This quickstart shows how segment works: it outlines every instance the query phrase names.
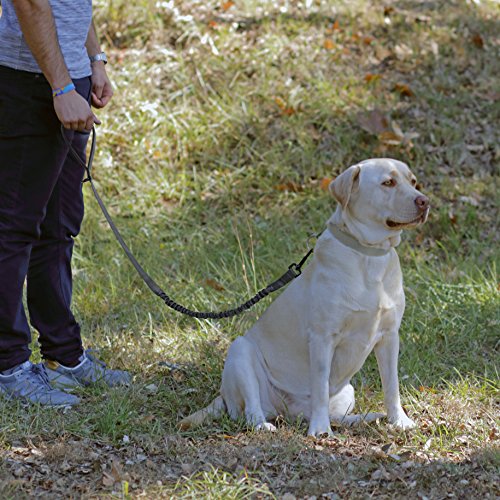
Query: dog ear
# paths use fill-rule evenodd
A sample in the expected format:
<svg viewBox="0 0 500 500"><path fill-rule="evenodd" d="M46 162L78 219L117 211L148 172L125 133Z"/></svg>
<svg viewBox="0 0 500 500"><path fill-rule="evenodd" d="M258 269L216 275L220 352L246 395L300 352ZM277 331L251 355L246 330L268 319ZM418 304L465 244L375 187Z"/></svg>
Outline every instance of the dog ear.
<svg viewBox="0 0 500 500"><path fill-rule="evenodd" d="M350 196L353 191L355 184L359 177L360 171L360 165L355 165L348 168L348 169L338 176L330 183L329 188L331 192L336 199L342 206L345 209L349 201Z"/></svg>

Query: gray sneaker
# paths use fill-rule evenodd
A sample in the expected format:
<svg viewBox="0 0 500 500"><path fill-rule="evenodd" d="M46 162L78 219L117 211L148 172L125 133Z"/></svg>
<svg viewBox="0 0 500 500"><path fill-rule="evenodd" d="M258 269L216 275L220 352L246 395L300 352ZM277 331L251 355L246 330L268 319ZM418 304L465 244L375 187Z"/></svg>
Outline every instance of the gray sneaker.
<svg viewBox="0 0 500 500"><path fill-rule="evenodd" d="M87 349L79 359L80 363L76 366L71 368L62 365L55 361L49 360L45 361L45 366L50 382L54 387L67 390L77 387L86 386L101 382L111 387L116 386L124 386L129 385L131 381L131 377L129 373L125 371L108 369L103 362L93 357Z"/></svg>
<svg viewBox="0 0 500 500"><path fill-rule="evenodd" d="M49 382L45 368L42 364L33 364L29 360L15 367L0 374L0 393L10 399L19 399L30 402L55 407L65 407L74 405L79 403L79 398L52 387Z"/></svg>

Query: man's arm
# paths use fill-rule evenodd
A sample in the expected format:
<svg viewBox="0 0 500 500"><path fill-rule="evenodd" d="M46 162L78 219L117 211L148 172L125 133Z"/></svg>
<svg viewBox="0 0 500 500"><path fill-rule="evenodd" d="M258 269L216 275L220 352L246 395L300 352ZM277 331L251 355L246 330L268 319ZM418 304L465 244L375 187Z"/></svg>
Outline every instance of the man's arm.
<svg viewBox="0 0 500 500"><path fill-rule="evenodd" d="M113 96L113 91L112 86L105 69L105 65L103 61L96 61L91 63L92 69L92 105L97 108L103 108ZM94 23L92 22L87 36L86 47L89 57L99 54L101 50Z"/></svg>
<svg viewBox="0 0 500 500"><path fill-rule="evenodd" d="M13 0L13 4L22 31L26 41L37 62L52 88L61 88L72 82L68 71L58 42L57 33L51 7L48 0ZM90 130L94 123L99 123L98 119L94 116L87 102L76 91L54 97L54 109L59 119L66 128L76 130Z"/></svg>

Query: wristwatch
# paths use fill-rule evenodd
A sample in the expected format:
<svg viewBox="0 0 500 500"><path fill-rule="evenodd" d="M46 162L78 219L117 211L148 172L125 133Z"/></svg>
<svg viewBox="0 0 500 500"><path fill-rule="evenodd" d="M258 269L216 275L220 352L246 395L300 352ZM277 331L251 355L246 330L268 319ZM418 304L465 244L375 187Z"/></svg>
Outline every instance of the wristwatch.
<svg viewBox="0 0 500 500"><path fill-rule="evenodd" d="M93 56L89 56L90 61L91 63L99 61L103 61L105 65L106 63L107 65L107 58L105 52L101 52Z"/></svg>

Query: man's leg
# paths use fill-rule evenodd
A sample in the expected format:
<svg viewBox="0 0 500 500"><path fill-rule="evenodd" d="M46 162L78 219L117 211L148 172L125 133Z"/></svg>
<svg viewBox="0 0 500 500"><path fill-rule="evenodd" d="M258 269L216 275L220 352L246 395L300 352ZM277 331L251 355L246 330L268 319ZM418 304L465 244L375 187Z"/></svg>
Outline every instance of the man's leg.
<svg viewBox="0 0 500 500"><path fill-rule="evenodd" d="M34 244L32 249L28 275L28 306L32 324L39 332L39 339L47 373L53 386L68 390L74 387L102 382L109 386L126 385L130 384L130 375L124 371L108 369L105 364L83 351L80 333L80 328L71 311L72 282L71 261L74 238L78 235L84 211L82 190L83 166L70 154L66 159L48 205L46 215L41 227L41 235L39 241ZM72 146L84 162L88 134L70 133Z"/></svg>
<svg viewBox="0 0 500 500"><path fill-rule="evenodd" d="M22 304L23 284L27 274L32 247L40 234L40 225L45 216L45 209L58 178L67 150L61 140L48 86L40 76L0 67L0 371L7 370L28 360L30 356L30 332ZM40 94L49 91L49 101L39 100Z"/></svg>
<svg viewBox="0 0 500 500"><path fill-rule="evenodd" d="M78 235L83 215L82 179L85 169L72 155L68 155L48 205L46 215L42 224L40 240L33 245L28 275L28 305L32 324L39 332L39 339L47 373L53 386L68 390L74 387L102 382L109 386L126 385L130 384L130 375L124 371L108 369L105 365L87 352L83 352L79 326L71 311L72 282L71 261L74 238ZM82 160L85 161L85 148L89 134L70 133L72 146Z"/></svg>
<svg viewBox="0 0 500 500"><path fill-rule="evenodd" d="M66 366L75 366L83 353L79 326L71 311L72 287L72 276L71 263L74 238L78 235L84 212L82 185L84 170L70 152L66 158L60 175L48 204L45 217L42 223L40 239L34 243L31 254L27 279L27 300L31 323L38 330L43 358L54 360ZM83 161L85 161L85 151L88 135L76 132L65 132L73 147ZM84 88L78 91L87 98Z"/></svg>
<svg viewBox="0 0 500 500"><path fill-rule="evenodd" d="M73 238L78 232L83 214L81 183L84 169L73 159L69 159L67 146L61 135L60 124L54 112L50 88L44 77L0 67L0 373L0 391L14 397L27 397L25 389L36 382L36 391L27 399L45 404L76 404L78 398L50 389L36 367L28 364L30 334L22 303L23 280L28 276L28 301L32 322L39 330L43 356L49 359L56 358L44 370L55 386L84 385L101 380L108 385L121 385L130 383L130 376L127 372L107 369L104 364L90 355L82 353L79 327L71 313L71 258ZM65 133L83 159L87 136L71 132ZM90 78L74 82L81 94L88 96L90 89Z"/></svg>

